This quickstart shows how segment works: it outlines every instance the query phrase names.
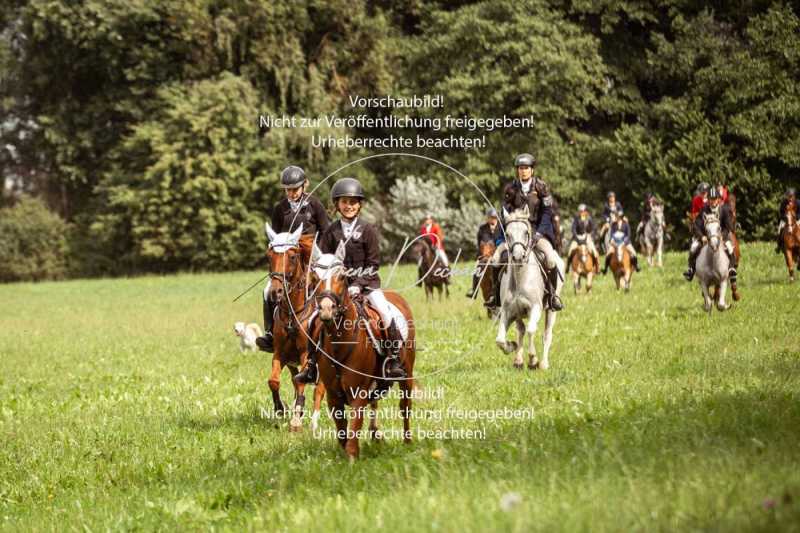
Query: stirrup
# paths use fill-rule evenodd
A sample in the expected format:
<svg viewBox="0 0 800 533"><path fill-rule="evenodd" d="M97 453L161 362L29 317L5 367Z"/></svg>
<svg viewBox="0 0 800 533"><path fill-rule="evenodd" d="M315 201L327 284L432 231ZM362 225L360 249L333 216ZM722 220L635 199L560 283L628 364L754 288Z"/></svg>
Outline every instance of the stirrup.
<svg viewBox="0 0 800 533"><path fill-rule="evenodd" d="M557 312L563 309L564 307L563 303L558 295L553 294L550 298L550 302L549 306L552 310Z"/></svg>

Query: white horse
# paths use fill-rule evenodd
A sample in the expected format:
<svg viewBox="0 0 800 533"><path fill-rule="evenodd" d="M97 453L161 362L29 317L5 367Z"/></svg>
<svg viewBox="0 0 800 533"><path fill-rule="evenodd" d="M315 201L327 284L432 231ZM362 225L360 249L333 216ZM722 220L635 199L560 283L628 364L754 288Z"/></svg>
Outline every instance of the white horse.
<svg viewBox="0 0 800 533"><path fill-rule="evenodd" d="M531 245L533 230L529 221L528 206L520 210L515 210L511 215L504 211L505 227L509 262L501 281L501 305L496 345L506 353L516 352L514 363L515 368L523 368L524 336L527 331L528 337L529 369L546 369L550 366L548 356L552 340L552 332L556 319L556 313L548 308L545 312L546 317L543 338L543 352L541 362L537 358L534 335L544 307L545 289L543 268L538 261ZM506 341L507 330L512 322L517 325L518 341ZM562 274L564 270L562 262L558 266Z"/></svg>
<svg viewBox="0 0 800 533"><path fill-rule="evenodd" d="M728 284L729 259L724 247L719 220L713 216L706 216L705 227L707 235L707 241L698 255L696 267L696 275L701 288L704 300L704 310L710 313L712 309L712 297L708 291L712 286L715 290L714 298L718 310L723 311L731 306L724 301Z"/></svg>
<svg viewBox="0 0 800 533"><path fill-rule="evenodd" d="M664 222L663 205L657 204L652 207L650 218L644 228L641 240L641 244L647 256L648 265L652 267L654 262L653 254L656 254L657 267L663 267L662 255L665 223Z"/></svg>

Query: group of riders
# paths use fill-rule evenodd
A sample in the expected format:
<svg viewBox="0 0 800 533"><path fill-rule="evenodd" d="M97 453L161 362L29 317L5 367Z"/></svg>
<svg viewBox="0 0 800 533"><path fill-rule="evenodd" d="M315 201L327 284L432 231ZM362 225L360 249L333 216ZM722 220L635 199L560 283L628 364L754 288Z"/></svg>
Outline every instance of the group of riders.
<svg viewBox="0 0 800 533"><path fill-rule="evenodd" d="M386 376L391 379L404 378L405 372L399 361L399 348L406 325L404 316L385 299L378 274L379 256L377 229L359 216L367 195L357 179L341 178L331 188L331 200L339 219L332 222L323 204L307 191L308 181L301 167L289 166L281 174L280 184L286 196L274 206L270 225L276 233L293 232L303 226L299 244L305 268L310 265L315 238L321 253L334 253L341 242L345 247L344 267L348 273L349 294L356 299L364 298L380 315L392 348L387 353ZM489 265L494 269L492 295L486 305L497 307L500 303L500 281L502 270L509 259L503 228L506 214L527 209L531 232L529 245L538 256L545 274L547 306L556 312L564 308L560 297L564 273L559 270L561 241L558 206L547 184L534 172L538 162L532 154L522 153L514 159L515 177L503 187L500 213L493 207L486 212L486 219L477 232L478 245L490 241L496 248ZM715 217L719 222L730 263L729 278L735 284L737 260L731 240L735 227L735 215L728 201L728 191L722 184L714 187L701 183L692 201L692 239L685 278L691 282L695 273L695 263L706 233L705 225L709 217ZM629 222L614 192L608 192L604 206L600 234L617 236L606 245L603 275L608 271L610 259L617 245L627 247L634 269L639 270L636 251L632 243ZM569 258L579 245L585 244L595 260L595 271L599 272L599 254L593 238L596 228L586 205L582 203L572 221L572 234L567 253ZM420 229L420 236L429 241L443 265L449 266L442 229L432 215L427 215ZM268 352L273 352L273 319L276 309L265 288L263 302L265 334L257 339L258 348ZM317 377L315 350L311 350L307 365L294 379L301 383L312 383ZM654 194L648 194L643 203L640 222L635 234L640 235L648 221L653 207L660 202ZM791 204L800 209L794 190L789 190L781 206L781 225L787 207ZM468 297L474 297L479 281L477 271Z"/></svg>

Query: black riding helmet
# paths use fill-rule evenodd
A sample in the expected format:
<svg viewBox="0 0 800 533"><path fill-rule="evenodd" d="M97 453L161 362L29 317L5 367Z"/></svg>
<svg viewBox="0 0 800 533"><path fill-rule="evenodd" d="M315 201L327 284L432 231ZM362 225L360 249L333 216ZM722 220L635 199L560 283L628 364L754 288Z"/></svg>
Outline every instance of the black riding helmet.
<svg viewBox="0 0 800 533"><path fill-rule="evenodd" d="M526 153L521 154L517 155L514 162L514 166L517 167L523 166L534 167L536 164L536 160L534 156L530 154Z"/></svg>
<svg viewBox="0 0 800 533"><path fill-rule="evenodd" d="M296 188L301 186L306 182L306 177L303 169L297 166L288 166L281 172L281 187L286 188Z"/></svg>
<svg viewBox="0 0 800 533"><path fill-rule="evenodd" d="M721 199L721 195L718 189L716 188L711 188L709 191L708 198L709 200L716 199Z"/></svg>
<svg viewBox="0 0 800 533"><path fill-rule="evenodd" d="M334 203L340 198L345 197L352 197L364 200L366 196L363 188L359 181L353 178L341 178L333 186L331 190L331 198Z"/></svg>

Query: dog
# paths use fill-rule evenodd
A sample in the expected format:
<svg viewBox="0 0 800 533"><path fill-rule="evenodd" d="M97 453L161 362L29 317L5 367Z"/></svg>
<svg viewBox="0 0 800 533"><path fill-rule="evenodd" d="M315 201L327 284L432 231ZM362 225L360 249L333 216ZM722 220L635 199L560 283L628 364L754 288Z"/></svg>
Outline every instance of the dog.
<svg viewBox="0 0 800 533"><path fill-rule="evenodd" d="M258 324L252 323L245 325L245 322L235 322L234 329L235 333L240 339L240 352L244 353L246 351L258 351L258 348L256 344L256 338L261 337L263 334L261 329Z"/></svg>

